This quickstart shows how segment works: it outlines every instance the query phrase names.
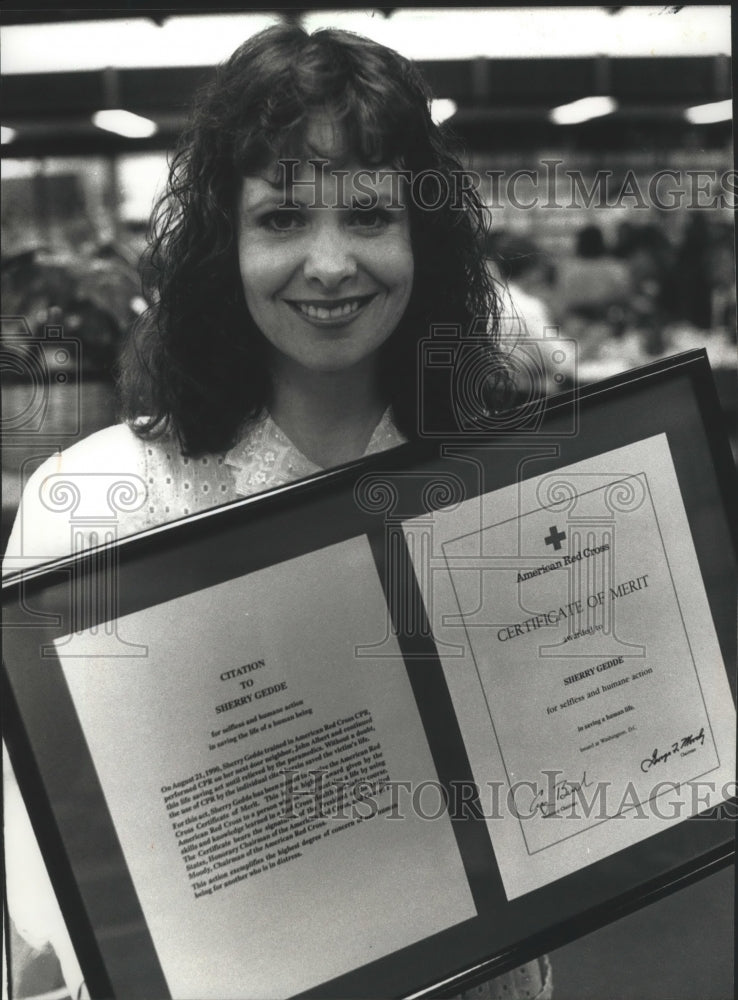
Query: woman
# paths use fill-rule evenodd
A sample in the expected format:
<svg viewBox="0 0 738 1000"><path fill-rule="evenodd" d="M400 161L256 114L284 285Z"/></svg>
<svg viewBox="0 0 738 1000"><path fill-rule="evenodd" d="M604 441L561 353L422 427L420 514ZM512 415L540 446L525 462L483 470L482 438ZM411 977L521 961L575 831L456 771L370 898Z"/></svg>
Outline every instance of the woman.
<svg viewBox="0 0 738 1000"><path fill-rule="evenodd" d="M343 32L323 31L309 37L297 27L276 26L247 41L220 70L200 102L171 167L168 190L155 215L152 250L145 276L154 306L133 338L121 367L126 424L104 430L49 461L34 476L24 494L23 517L34 527L32 544L14 531L8 554L49 559L69 551L67 512L54 513L41 487L50 473L67 476L90 471L132 474L142 482L137 509L117 512L120 536L409 440L419 434L419 343L437 323L467 329L475 316L496 315L496 297L478 248L484 222L481 204L471 191L459 199L452 185L460 166L429 116L427 91L411 64L383 46ZM429 183L449 177L449 198L412 197L413 179L423 175ZM453 418L451 401L438 392L433 423ZM94 481L82 482L93 508ZM106 495L98 503L106 514Z"/></svg>
<svg viewBox="0 0 738 1000"><path fill-rule="evenodd" d="M76 479L87 512L108 513L107 477L87 473L127 474L139 484L138 503L118 515L118 535L125 535L397 445L421 434L419 345L435 323L467 330L474 318L497 314L495 296L479 245L484 230L482 206L472 191L439 200L413 197L415 178L446 179L451 193L460 165L430 117L427 91L411 64L390 50L357 36L330 30L308 36L298 27L278 26L256 35L234 53L199 100L194 119L172 163L167 194L158 207L146 277L155 304L131 340L121 368L127 423L101 431L46 462L30 480L8 550L13 560L38 561L70 551L69 514L51 511L47 484L57 477ZM544 995L546 989L538 962L494 982L491 995ZM436 391L434 423L453 418L453 400ZM35 550L26 549L24 532L32 524ZM83 546L96 541L90 530L78 537ZM423 386L424 404L432 387Z"/></svg>

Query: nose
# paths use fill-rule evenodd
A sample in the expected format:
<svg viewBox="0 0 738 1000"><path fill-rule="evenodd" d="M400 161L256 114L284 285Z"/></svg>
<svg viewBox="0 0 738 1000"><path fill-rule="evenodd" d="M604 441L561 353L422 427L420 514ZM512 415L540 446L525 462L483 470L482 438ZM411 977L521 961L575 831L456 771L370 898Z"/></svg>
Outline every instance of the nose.
<svg viewBox="0 0 738 1000"><path fill-rule="evenodd" d="M357 263L352 250L350 237L340 226L329 224L316 227L309 242L304 263L304 275L309 282L326 290L335 290L346 280L357 274Z"/></svg>

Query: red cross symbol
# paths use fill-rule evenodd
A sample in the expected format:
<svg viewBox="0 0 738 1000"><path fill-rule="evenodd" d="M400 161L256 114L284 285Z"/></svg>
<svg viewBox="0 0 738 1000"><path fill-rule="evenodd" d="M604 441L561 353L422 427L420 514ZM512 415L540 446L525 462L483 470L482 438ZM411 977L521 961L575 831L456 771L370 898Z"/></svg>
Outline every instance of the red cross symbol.
<svg viewBox="0 0 738 1000"><path fill-rule="evenodd" d="M552 545L557 552L562 548L562 542L566 537L566 532L560 532L556 526L551 526L549 530L550 534L544 540L546 545Z"/></svg>

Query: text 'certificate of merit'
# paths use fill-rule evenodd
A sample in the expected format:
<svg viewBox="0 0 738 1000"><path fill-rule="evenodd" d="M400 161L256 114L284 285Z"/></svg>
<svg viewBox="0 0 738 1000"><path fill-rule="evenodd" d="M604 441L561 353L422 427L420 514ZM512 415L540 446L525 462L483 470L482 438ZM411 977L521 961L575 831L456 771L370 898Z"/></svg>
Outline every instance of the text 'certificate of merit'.
<svg viewBox="0 0 738 1000"><path fill-rule="evenodd" d="M421 528L410 519L404 526L437 646L462 731L507 897L513 899L617 852L728 798L734 789L735 711L666 436L658 435L434 513L431 566L419 567L412 535Z"/></svg>
<svg viewBox="0 0 738 1000"><path fill-rule="evenodd" d="M417 817L390 820L390 794L373 796L378 807L368 812L344 796L359 780L381 790L391 780L438 780L402 656L377 660L357 659L353 651L387 620L387 605L366 537L357 537L117 619L120 638L148 646L147 656L107 662L95 655L96 637L88 634L89 659L75 636L75 657L68 656L64 637L56 648L171 995L198 996L279 997L302 991L477 915L448 815L431 824Z"/></svg>

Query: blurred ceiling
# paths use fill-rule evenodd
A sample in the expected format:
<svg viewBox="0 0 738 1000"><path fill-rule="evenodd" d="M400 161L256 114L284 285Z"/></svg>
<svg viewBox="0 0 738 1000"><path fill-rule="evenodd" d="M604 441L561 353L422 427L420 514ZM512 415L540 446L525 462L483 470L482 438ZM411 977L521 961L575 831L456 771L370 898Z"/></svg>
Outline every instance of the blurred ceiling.
<svg viewBox="0 0 738 1000"><path fill-rule="evenodd" d="M1 20L5 24L20 24L96 20L103 18L116 19L127 19L132 16L144 14L161 23L172 15L201 15L206 8L200 3L181 0L175 8L162 8L160 3L138 3L134 6L108 5L92 0L77 0L73 9L61 0L49 0L38 2L30 1L14 9L6 4ZM331 9L331 4L312 3L307 7L268 7L248 6L248 11L262 11L270 13L278 9L291 16L298 17L307 10ZM244 12L244 4L235 0L220 0L215 8L211 8L210 12ZM394 8L386 8L390 14Z"/></svg>
<svg viewBox="0 0 738 1000"><path fill-rule="evenodd" d="M686 107L728 99L731 93L730 57L721 51L709 54L659 55L606 54L524 57L490 55L417 60L436 97L453 100L459 108L448 124L472 152L526 150L564 146L589 149L726 147L731 141L731 122L694 126L683 118ZM3 157L98 154L170 148L184 125L193 94L213 74L212 65L127 65L55 72L23 72L23 59L12 64L13 49L6 45L3 51L3 124L16 132L14 140L2 146ZM54 22L146 19L168 27L183 14L203 16L203 8L184 3L175 11L143 7L106 10L81 2L72 10L50 2L2 12L5 26ZM552 107L594 94L609 94L619 102L613 114L576 125L558 126L548 119ZM147 139L127 139L93 126L90 115L104 108L126 108L155 122L159 131ZM383 8L379 22L368 16L379 12L364 8L343 12L344 18L361 16L382 39L392 25L431 25L435 13L398 8ZM540 31L542 17L523 10L493 11L486 7L459 11L457 25L474 25L493 14L517 19L519 46L531 43L523 29L535 23ZM612 35L623 35L612 51L633 52L631 8L605 8ZM249 15L261 12L275 18L299 16L309 28L341 15L321 15L323 5L314 4L308 9L249 8ZM671 20L644 20L647 29L673 35L675 26L691 23L673 14ZM601 45L603 8L580 8L598 28L597 45ZM218 30L219 44L233 45L234 35ZM483 51L487 40L467 39L473 51ZM695 36L691 50L715 44L714 38L706 43ZM217 11L244 10L236 4L220 3ZM85 25L80 23L78 39L84 43ZM583 17L570 8L560 16ZM458 51L458 40L448 48Z"/></svg>

